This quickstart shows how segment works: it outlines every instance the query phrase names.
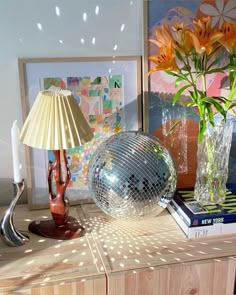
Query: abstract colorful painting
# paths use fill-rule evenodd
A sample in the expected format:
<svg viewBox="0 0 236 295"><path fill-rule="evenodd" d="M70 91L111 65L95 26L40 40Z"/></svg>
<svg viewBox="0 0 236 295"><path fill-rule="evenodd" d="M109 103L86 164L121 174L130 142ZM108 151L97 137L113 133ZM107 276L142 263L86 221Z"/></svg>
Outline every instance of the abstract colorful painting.
<svg viewBox="0 0 236 295"><path fill-rule="evenodd" d="M197 147L198 119L198 115L195 110L184 106L184 103L187 98L184 94L182 98L174 108L172 105L172 97L176 90L174 85L175 78L161 71L153 74L149 77L148 102L148 126L149 132L155 135L163 141L171 153L175 161L178 172L178 187L190 187L194 185L197 165L196 159ZM147 5L147 36L144 36L144 42L148 43L148 51L146 55L152 54L157 49L149 43L148 39L153 36L155 27L162 24L187 23L192 23L193 18L208 15L212 16L212 25L220 27L224 20L232 23L236 22L236 0L193 0L189 1L179 0L160 0L158 1L144 1L144 5ZM225 90L220 87L224 77L219 74L212 74L211 78L207 82L207 89L208 95L220 95ZM236 138L236 126L234 126L234 131L231 152L229 171L229 182L236 182L236 154L235 150ZM168 132L172 125L180 121L174 132Z"/></svg>
<svg viewBox="0 0 236 295"><path fill-rule="evenodd" d="M43 78L41 81L42 88L46 90L50 89L51 90L66 88L72 92L85 117L89 123L94 133L94 137L90 142L76 148L67 150L67 157L71 174L71 179L68 187L73 188L87 189L88 182L87 175L88 164L95 150L102 141L113 134L124 130L124 98L123 75L111 75L109 76L83 77L61 77L63 78L53 77ZM49 160L53 161L53 153L48 151L48 156Z"/></svg>

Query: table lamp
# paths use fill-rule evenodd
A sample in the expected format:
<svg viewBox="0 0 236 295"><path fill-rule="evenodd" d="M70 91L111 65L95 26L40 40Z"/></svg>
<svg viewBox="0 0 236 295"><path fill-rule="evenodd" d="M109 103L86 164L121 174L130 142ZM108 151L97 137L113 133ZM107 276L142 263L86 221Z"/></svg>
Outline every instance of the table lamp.
<svg viewBox="0 0 236 295"><path fill-rule="evenodd" d="M29 224L30 231L41 236L59 239L68 239L80 237L84 234L84 228L80 225L76 219L68 215L69 211L69 201L65 194L67 186L70 180L70 173L66 155L65 149L72 148L82 145L92 139L93 135L92 131L77 103L71 92L66 90L47 91L40 91L31 110L27 117L21 130L20 139L23 143L31 147L48 150L52 150L55 158L55 162L49 162L48 173L49 205L52 217L52 220L34 221Z"/></svg>

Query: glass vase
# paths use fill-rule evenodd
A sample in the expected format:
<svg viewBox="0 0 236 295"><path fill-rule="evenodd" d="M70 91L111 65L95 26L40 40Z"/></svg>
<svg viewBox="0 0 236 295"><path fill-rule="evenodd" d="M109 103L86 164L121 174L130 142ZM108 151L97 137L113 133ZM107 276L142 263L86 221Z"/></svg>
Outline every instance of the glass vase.
<svg viewBox="0 0 236 295"><path fill-rule="evenodd" d="M218 123L213 127L208 127L204 134L203 138L201 142L198 146L197 159L197 165L196 181L194 189L194 197L197 201L203 205L216 204L221 204L225 201L226 193L226 184L228 177L228 168L229 156L231 145L233 126L233 121L228 121L225 123Z"/></svg>

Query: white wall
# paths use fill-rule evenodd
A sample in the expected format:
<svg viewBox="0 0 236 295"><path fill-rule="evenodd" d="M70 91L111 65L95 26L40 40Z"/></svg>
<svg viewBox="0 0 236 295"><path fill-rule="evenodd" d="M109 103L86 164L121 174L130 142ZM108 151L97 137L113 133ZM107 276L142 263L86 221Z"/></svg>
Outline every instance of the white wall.
<svg viewBox="0 0 236 295"><path fill-rule="evenodd" d="M18 120L18 125L21 129L22 123L21 105L19 85L17 58L22 57L60 57L101 56L126 55L142 55L142 0L40 0L0 0L0 90L0 178L7 178L11 180L13 176L11 144L10 130L14 120ZM60 16L57 16L55 12L55 6L60 7ZM83 13L87 12L87 22L83 21ZM99 15L95 14L95 7L99 5ZM41 23L42 27L42 31L38 30L37 23ZM21 150L21 155L24 162L24 146ZM96 40L94 46L91 41L94 36ZM123 31L120 30L122 24L126 25ZM25 178L25 167L23 167L23 175ZM112 50L117 44L117 51ZM85 42L81 45L81 37ZM2 190L0 187L0 200ZM62 45L59 40L63 41Z"/></svg>
<svg viewBox="0 0 236 295"><path fill-rule="evenodd" d="M0 0L0 34L1 38L0 47L0 87L1 91L0 98L0 178L12 178L13 174L12 163L10 131L13 121L17 119L20 128L22 125L21 104L20 97L17 58L22 57L64 57L124 55L141 55L142 47L142 0L69 0L65 1L61 0ZM55 12L55 6L60 7L60 16L57 16ZM83 12L87 12L87 21L83 22ZM99 14L95 15L95 7L99 5ZM42 23L42 31L38 30L37 23ZM94 36L97 40L94 46L91 41ZM122 24L125 24L124 32L120 30ZM84 38L85 41L82 45L80 39ZM113 50L115 44L118 46L116 51ZM63 44L58 42L63 39ZM24 150L22 147L22 153L24 156Z"/></svg>

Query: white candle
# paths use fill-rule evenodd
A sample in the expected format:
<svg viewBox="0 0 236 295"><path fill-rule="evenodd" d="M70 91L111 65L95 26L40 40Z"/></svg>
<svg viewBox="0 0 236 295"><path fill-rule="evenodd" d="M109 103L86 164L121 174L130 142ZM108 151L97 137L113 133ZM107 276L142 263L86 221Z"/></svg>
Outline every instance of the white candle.
<svg viewBox="0 0 236 295"><path fill-rule="evenodd" d="M13 125L11 129L11 133L12 149L13 164L14 182L18 183L22 181L21 172L22 164L21 166L20 159L20 133L19 129L17 125L17 121L14 121Z"/></svg>

